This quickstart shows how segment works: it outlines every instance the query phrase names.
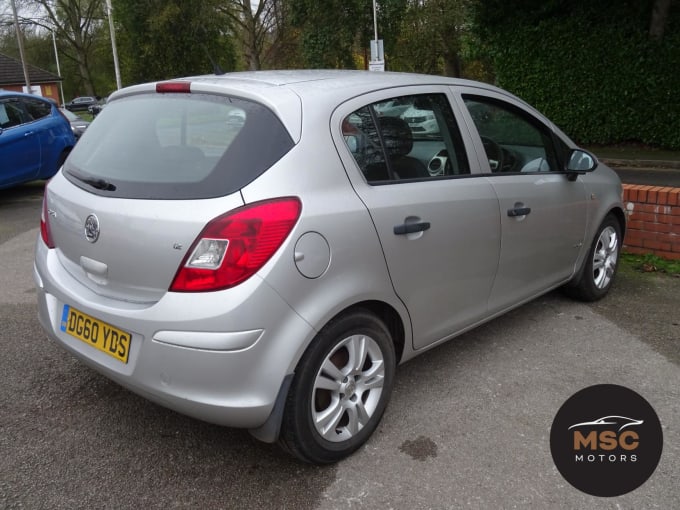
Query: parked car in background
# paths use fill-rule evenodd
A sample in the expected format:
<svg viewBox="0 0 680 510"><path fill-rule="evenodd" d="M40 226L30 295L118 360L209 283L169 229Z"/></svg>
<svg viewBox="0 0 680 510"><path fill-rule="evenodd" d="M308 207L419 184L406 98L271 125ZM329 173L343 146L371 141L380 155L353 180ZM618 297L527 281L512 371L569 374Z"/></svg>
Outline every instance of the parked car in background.
<svg viewBox="0 0 680 510"><path fill-rule="evenodd" d="M96 117L106 105L108 98L109 97L104 97L95 104L88 106L88 112L94 116Z"/></svg>
<svg viewBox="0 0 680 510"><path fill-rule="evenodd" d="M424 135L439 135L439 129L438 122L434 113L432 110L419 108L418 105L412 105L401 114L401 118L408 124L414 136Z"/></svg>
<svg viewBox="0 0 680 510"><path fill-rule="evenodd" d="M245 123L246 119L246 115L244 111L240 110L235 110L227 116L226 122L229 127L233 128L238 130L238 129L242 128Z"/></svg>
<svg viewBox="0 0 680 510"><path fill-rule="evenodd" d="M66 117L70 124L76 140L80 138L87 128L90 123L76 114L64 108L60 108L61 113Z"/></svg>
<svg viewBox="0 0 680 510"><path fill-rule="evenodd" d="M69 123L52 101L37 96L21 93L0 91L0 189L33 180L50 178L55 174L75 144L75 138Z"/></svg>
<svg viewBox="0 0 680 510"><path fill-rule="evenodd" d="M96 97L87 96L77 97L63 106L70 111L88 111L90 106L98 104L98 100Z"/></svg>
<svg viewBox="0 0 680 510"><path fill-rule="evenodd" d="M97 371L157 403L209 422L248 429L260 440L275 442L305 461L322 464L345 458L367 441L377 427L390 397L398 364L559 286L583 301L603 298L612 286L625 228L621 183L614 172L581 149L543 115L509 92L483 83L414 74L303 70L230 73L138 85L117 91L46 189L34 269L40 321L48 336Z"/></svg>

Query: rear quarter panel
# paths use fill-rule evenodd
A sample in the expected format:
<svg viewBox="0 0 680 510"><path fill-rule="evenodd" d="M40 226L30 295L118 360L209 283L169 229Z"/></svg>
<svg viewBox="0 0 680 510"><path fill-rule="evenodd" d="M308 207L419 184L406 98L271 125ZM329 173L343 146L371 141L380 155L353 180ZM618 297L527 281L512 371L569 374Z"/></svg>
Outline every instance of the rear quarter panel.
<svg viewBox="0 0 680 510"><path fill-rule="evenodd" d="M68 153L75 146L75 139L69 122L60 115L53 106L51 115L43 119L36 121L36 127L40 129L40 133L42 157L42 163L38 177L41 179L47 179L56 174L60 167L62 153Z"/></svg>
<svg viewBox="0 0 680 510"><path fill-rule="evenodd" d="M281 196L298 196L302 202L302 211L300 219L284 246L259 273L314 330L310 338L293 340L300 345L298 355L291 366L291 371L317 331L337 314L359 302L373 300L385 302L397 310L403 320L408 317L405 308L394 293L381 247L367 210L352 188L331 139L327 119L318 119L317 129L310 133L303 133L302 141L273 167L242 191L246 203ZM328 269L318 278L307 278L298 271L295 261L296 241L307 232L319 233L326 241L330 250ZM404 325L409 339L411 330L406 320Z"/></svg>

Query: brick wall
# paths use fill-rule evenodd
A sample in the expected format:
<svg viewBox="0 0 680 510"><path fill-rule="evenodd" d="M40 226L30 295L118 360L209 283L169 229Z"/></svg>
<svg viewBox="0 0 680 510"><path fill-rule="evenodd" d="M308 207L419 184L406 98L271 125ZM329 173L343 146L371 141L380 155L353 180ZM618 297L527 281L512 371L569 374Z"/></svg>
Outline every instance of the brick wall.
<svg viewBox="0 0 680 510"><path fill-rule="evenodd" d="M680 259L680 188L623 184L623 203L626 210L627 220L627 229L624 241L624 252L643 254L652 253L663 258L676 260Z"/></svg>

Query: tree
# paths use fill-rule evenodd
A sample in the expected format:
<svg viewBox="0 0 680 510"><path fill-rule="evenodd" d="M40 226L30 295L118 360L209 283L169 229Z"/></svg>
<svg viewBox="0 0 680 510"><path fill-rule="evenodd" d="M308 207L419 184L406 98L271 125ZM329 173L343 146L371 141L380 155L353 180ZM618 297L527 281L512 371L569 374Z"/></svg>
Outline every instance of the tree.
<svg viewBox="0 0 680 510"><path fill-rule="evenodd" d="M469 36L471 23L467 19L470 15L470 7L477 0L377 0L377 14L378 38L383 39L387 69L458 76L462 75L462 55L465 39ZM292 6L292 22L301 31L301 51L306 67L357 67L357 55L366 54L370 39L374 39L372 2L364 0L331 0L324 3L323 9L319 9L317 0L296 0Z"/></svg>
<svg viewBox="0 0 680 510"><path fill-rule="evenodd" d="M86 95L95 95L95 88L93 80L90 59L97 33L101 29L104 16L103 7L103 0L25 0L24 5L38 14L30 20L35 24L54 31L59 39L64 42L64 55L76 63L81 85Z"/></svg>
<svg viewBox="0 0 680 510"><path fill-rule="evenodd" d="M364 0L327 0L321 9L317 0L297 0L292 3L291 22L301 32L301 50L304 66L318 68L355 68L354 53L358 36L372 26L371 15L371 3Z"/></svg>
<svg viewBox="0 0 680 510"><path fill-rule="evenodd" d="M230 20L219 10L220 0L204 0L200 2L189 0L114 0L114 20L120 27L121 67L126 83L135 83L167 79L173 77L207 73L213 70L212 61L225 71L235 69L236 59L232 43Z"/></svg>
<svg viewBox="0 0 680 510"><path fill-rule="evenodd" d="M241 41L247 68L251 70L257 70L261 68L261 57L264 34L264 25L262 21L265 6L269 6L272 2L268 2L265 0L260 0L255 4L255 10L253 10L253 3L249 0L225 0L218 4L218 10L225 14L231 21L233 26L237 28L236 32L237 38Z"/></svg>
<svg viewBox="0 0 680 510"><path fill-rule="evenodd" d="M276 66L276 57L284 57L284 49L290 46L294 41L294 37L289 30L288 15L290 2L283 0L258 0L257 2L249 0L223 0L219 4L219 9L229 17L235 30L233 34L243 49L243 56L246 68L250 70L260 70L264 64Z"/></svg>
<svg viewBox="0 0 680 510"><path fill-rule="evenodd" d="M398 34L397 43L390 53L391 61L403 70L460 77L462 73L462 59L461 54L465 34L469 31L470 25L467 21L472 0L407 0Z"/></svg>

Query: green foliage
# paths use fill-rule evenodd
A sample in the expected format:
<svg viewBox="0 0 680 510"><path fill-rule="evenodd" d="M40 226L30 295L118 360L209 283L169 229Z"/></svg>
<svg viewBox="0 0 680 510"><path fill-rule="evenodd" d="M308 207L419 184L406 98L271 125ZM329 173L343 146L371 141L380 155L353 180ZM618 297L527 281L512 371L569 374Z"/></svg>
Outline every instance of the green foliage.
<svg viewBox="0 0 680 510"><path fill-rule="evenodd" d="M662 258L652 254L640 255L636 254L624 253L621 256L621 263L638 271L647 272L658 272L663 273L677 277L680 277L680 260L670 260Z"/></svg>
<svg viewBox="0 0 680 510"><path fill-rule="evenodd" d="M363 0L327 0L321 9L318 0L298 0L291 4L291 23L301 31L301 50L305 67L320 68L354 68L353 51L355 40L362 30L373 26L368 15L372 15L372 4Z"/></svg>
<svg viewBox="0 0 680 510"><path fill-rule="evenodd" d="M394 43L386 45L386 52L389 58L389 69L394 70L453 76L460 76L462 72L462 55L469 31L466 18L469 14L470 0L429 0L425 2L413 1L403 2L402 12L397 13L399 21L396 32L390 34Z"/></svg>
<svg viewBox="0 0 680 510"><path fill-rule="evenodd" d="M460 75L463 67L462 57L463 49L469 41L469 25L466 21L469 6L474 0L378 0L377 8L378 37L384 41L386 64L388 70L451 75ZM374 31L372 2L364 0L328 0L321 9L318 0L297 0L291 3L291 22L301 33L301 50L304 66L317 68L362 67L360 60L368 59L370 41L375 38Z"/></svg>
<svg viewBox="0 0 680 510"><path fill-rule="evenodd" d="M182 76L211 73L213 69L210 57L225 71L234 70L236 61L235 52L227 30L230 25L228 19L216 9L217 2L213 0L194 1L190 0L114 0L114 13L121 52L121 63L124 85L142 82L167 79Z"/></svg>
<svg viewBox="0 0 680 510"><path fill-rule="evenodd" d="M98 26L90 51L90 74L95 94L103 96L115 89L114 69L111 46L107 30ZM24 34L24 47L26 59L31 65L58 75L53 42L50 32L43 30L26 30ZM73 56L72 48L63 40L57 37L57 51L60 67L64 95L66 102L78 95L87 95L77 62ZM10 32L0 37L0 52L18 60L20 59L15 33Z"/></svg>
<svg viewBox="0 0 680 510"><path fill-rule="evenodd" d="M680 96L676 82L680 65L680 1L673 2L663 40L653 40L648 36L653 0L604 0L597 2L582 0L377 0L379 37L384 40L387 69L469 77L498 83L537 107L582 145L607 145L631 142L680 150ZM212 72L209 54L225 72L244 67L256 50L264 67L364 68L370 41L374 37L372 1L362 0L264 0L263 30L245 38L243 0L112 0L123 85ZM50 26L67 19L69 23L57 37L66 100L90 92L106 96L115 86L108 22L101 12L104 0L25 0L31 4L60 5ZM28 60L33 64L56 73L49 33L38 30L27 33ZM73 29L82 15L68 16L73 7L94 7L86 31ZM15 40L0 34L0 51L16 57ZM77 32L87 37L81 41L67 41L67 35Z"/></svg>
<svg viewBox="0 0 680 510"><path fill-rule="evenodd" d="M618 5L615 16L605 9L597 10L591 7L575 8L576 1L561 2L556 0L535 9L534 14L523 18L524 12L486 26L483 31L493 65L497 83L534 105L581 144L610 144L632 141L673 149L680 149L680 97L677 93L677 71L680 67L680 16L676 14L662 42L650 40L648 33L650 2ZM566 6L576 9L568 17L540 17ZM532 4L532 0L523 0L527 4Z"/></svg>

